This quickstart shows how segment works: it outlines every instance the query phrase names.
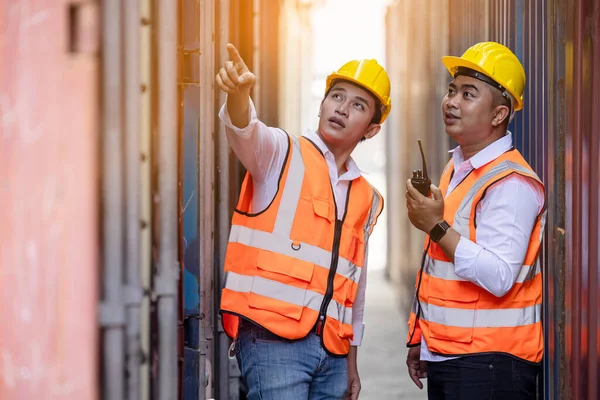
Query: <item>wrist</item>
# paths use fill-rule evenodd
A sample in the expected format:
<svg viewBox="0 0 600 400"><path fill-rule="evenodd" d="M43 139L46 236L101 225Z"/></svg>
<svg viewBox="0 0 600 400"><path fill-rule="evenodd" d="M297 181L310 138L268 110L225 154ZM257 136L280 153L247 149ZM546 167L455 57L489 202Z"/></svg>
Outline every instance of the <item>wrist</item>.
<svg viewBox="0 0 600 400"><path fill-rule="evenodd" d="M350 349L349 353L347 357L348 365L349 369L357 369L357 347L355 346L351 346Z"/></svg>
<svg viewBox="0 0 600 400"><path fill-rule="evenodd" d="M441 219L437 219L431 226L430 224L428 228L425 232L425 233L430 234L431 231L439 224L445 221L443 218L439 218Z"/></svg>
<svg viewBox="0 0 600 400"><path fill-rule="evenodd" d="M433 242L437 243L445 236L447 232L450 228L450 225L443 219L441 219L434 225L428 233L429 236Z"/></svg>

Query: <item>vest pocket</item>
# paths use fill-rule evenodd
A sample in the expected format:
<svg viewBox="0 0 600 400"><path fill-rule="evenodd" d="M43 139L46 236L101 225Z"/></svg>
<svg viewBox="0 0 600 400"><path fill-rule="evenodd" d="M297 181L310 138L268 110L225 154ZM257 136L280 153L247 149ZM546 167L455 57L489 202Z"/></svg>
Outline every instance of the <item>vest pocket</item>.
<svg viewBox="0 0 600 400"><path fill-rule="evenodd" d="M465 298L460 300L455 300L443 299L431 296L427 297L426 314L422 316L428 322L429 336L432 338L463 343L471 343L473 340L473 336L477 306L479 295L478 293L468 292Z"/></svg>
<svg viewBox="0 0 600 400"><path fill-rule="evenodd" d="M307 301L307 288L312 278L314 267L312 263L292 258L281 254L265 251L260 251L257 260L257 272L254 277L248 298L248 306L252 308L270 311L296 320L300 320L305 305Z"/></svg>
<svg viewBox="0 0 600 400"><path fill-rule="evenodd" d="M340 323L340 327L338 331L338 336L343 339L353 340L353 329L352 325L348 324L344 324Z"/></svg>
<svg viewBox="0 0 600 400"><path fill-rule="evenodd" d="M339 337L345 339L351 339L353 335L352 321L353 307L354 301L356 296L357 284L353 284L350 279L344 279L344 289L341 291L345 293L345 299L343 304L337 303L338 309L339 320L338 335Z"/></svg>
<svg viewBox="0 0 600 400"><path fill-rule="evenodd" d="M312 199L313 210L314 214L326 219L331 223L335 218L334 213L331 205L328 200L314 197Z"/></svg>

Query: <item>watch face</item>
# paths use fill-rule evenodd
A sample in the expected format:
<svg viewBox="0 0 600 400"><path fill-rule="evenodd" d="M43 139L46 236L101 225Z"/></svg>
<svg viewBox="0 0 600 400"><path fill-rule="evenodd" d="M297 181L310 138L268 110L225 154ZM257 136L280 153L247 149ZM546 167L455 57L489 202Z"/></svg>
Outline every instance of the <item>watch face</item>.
<svg viewBox="0 0 600 400"><path fill-rule="evenodd" d="M446 221L442 221L434 226L430 233L430 236L433 241L437 243L445 234L447 230L450 226L449 225Z"/></svg>

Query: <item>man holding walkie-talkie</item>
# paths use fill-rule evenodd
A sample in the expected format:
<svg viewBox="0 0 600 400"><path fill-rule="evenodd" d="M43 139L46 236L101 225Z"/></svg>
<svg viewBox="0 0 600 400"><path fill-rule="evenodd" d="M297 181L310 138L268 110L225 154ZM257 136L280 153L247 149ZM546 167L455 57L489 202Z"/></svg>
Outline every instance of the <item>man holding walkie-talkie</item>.
<svg viewBox="0 0 600 400"><path fill-rule="evenodd" d="M543 352L543 337L541 321L542 281L538 255L545 226L545 192L540 179L512 144L512 135L507 129L514 112L522 109L525 73L517 57L505 46L490 41L472 46L460 57L444 57L442 61L453 77L442 103L442 110L446 131L458 144L441 176L439 188L431 184L431 197L423 196L408 179L406 197L408 215L413 225L427 234L422 265L417 276L417 288L409 320L408 351L407 363L410 376L419 388L424 387L419 379L426 378L429 399L536 399L536 383ZM417 183L427 176L417 174L412 181Z"/></svg>

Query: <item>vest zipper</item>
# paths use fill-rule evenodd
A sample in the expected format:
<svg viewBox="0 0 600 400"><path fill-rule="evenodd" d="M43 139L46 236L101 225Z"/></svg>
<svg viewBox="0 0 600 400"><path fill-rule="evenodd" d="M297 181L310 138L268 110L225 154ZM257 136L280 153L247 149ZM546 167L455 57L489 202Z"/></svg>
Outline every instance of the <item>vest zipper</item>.
<svg viewBox="0 0 600 400"><path fill-rule="evenodd" d="M335 193L332 185L330 186L333 198L334 198L335 212L335 217L334 238L332 250L332 255L329 274L328 275L328 282L326 292L321 306L316 329L318 335L321 335L325 323L328 306L333 296L333 284L337 269L339 257L339 250L341 239L343 221L345 220L348 208L348 204L350 200L350 193L352 185L352 181L350 181L348 187L345 208L342 220L337 219L338 211L335 199Z"/></svg>
<svg viewBox="0 0 600 400"><path fill-rule="evenodd" d="M334 239L332 252L332 256L329 275L328 276L328 281L327 288L323 302L321 306L319 318L317 325L317 334L321 334L325 320L327 309L333 295L333 284L337 269L339 257L339 248L341 239L342 225L342 221L336 218L335 224Z"/></svg>

